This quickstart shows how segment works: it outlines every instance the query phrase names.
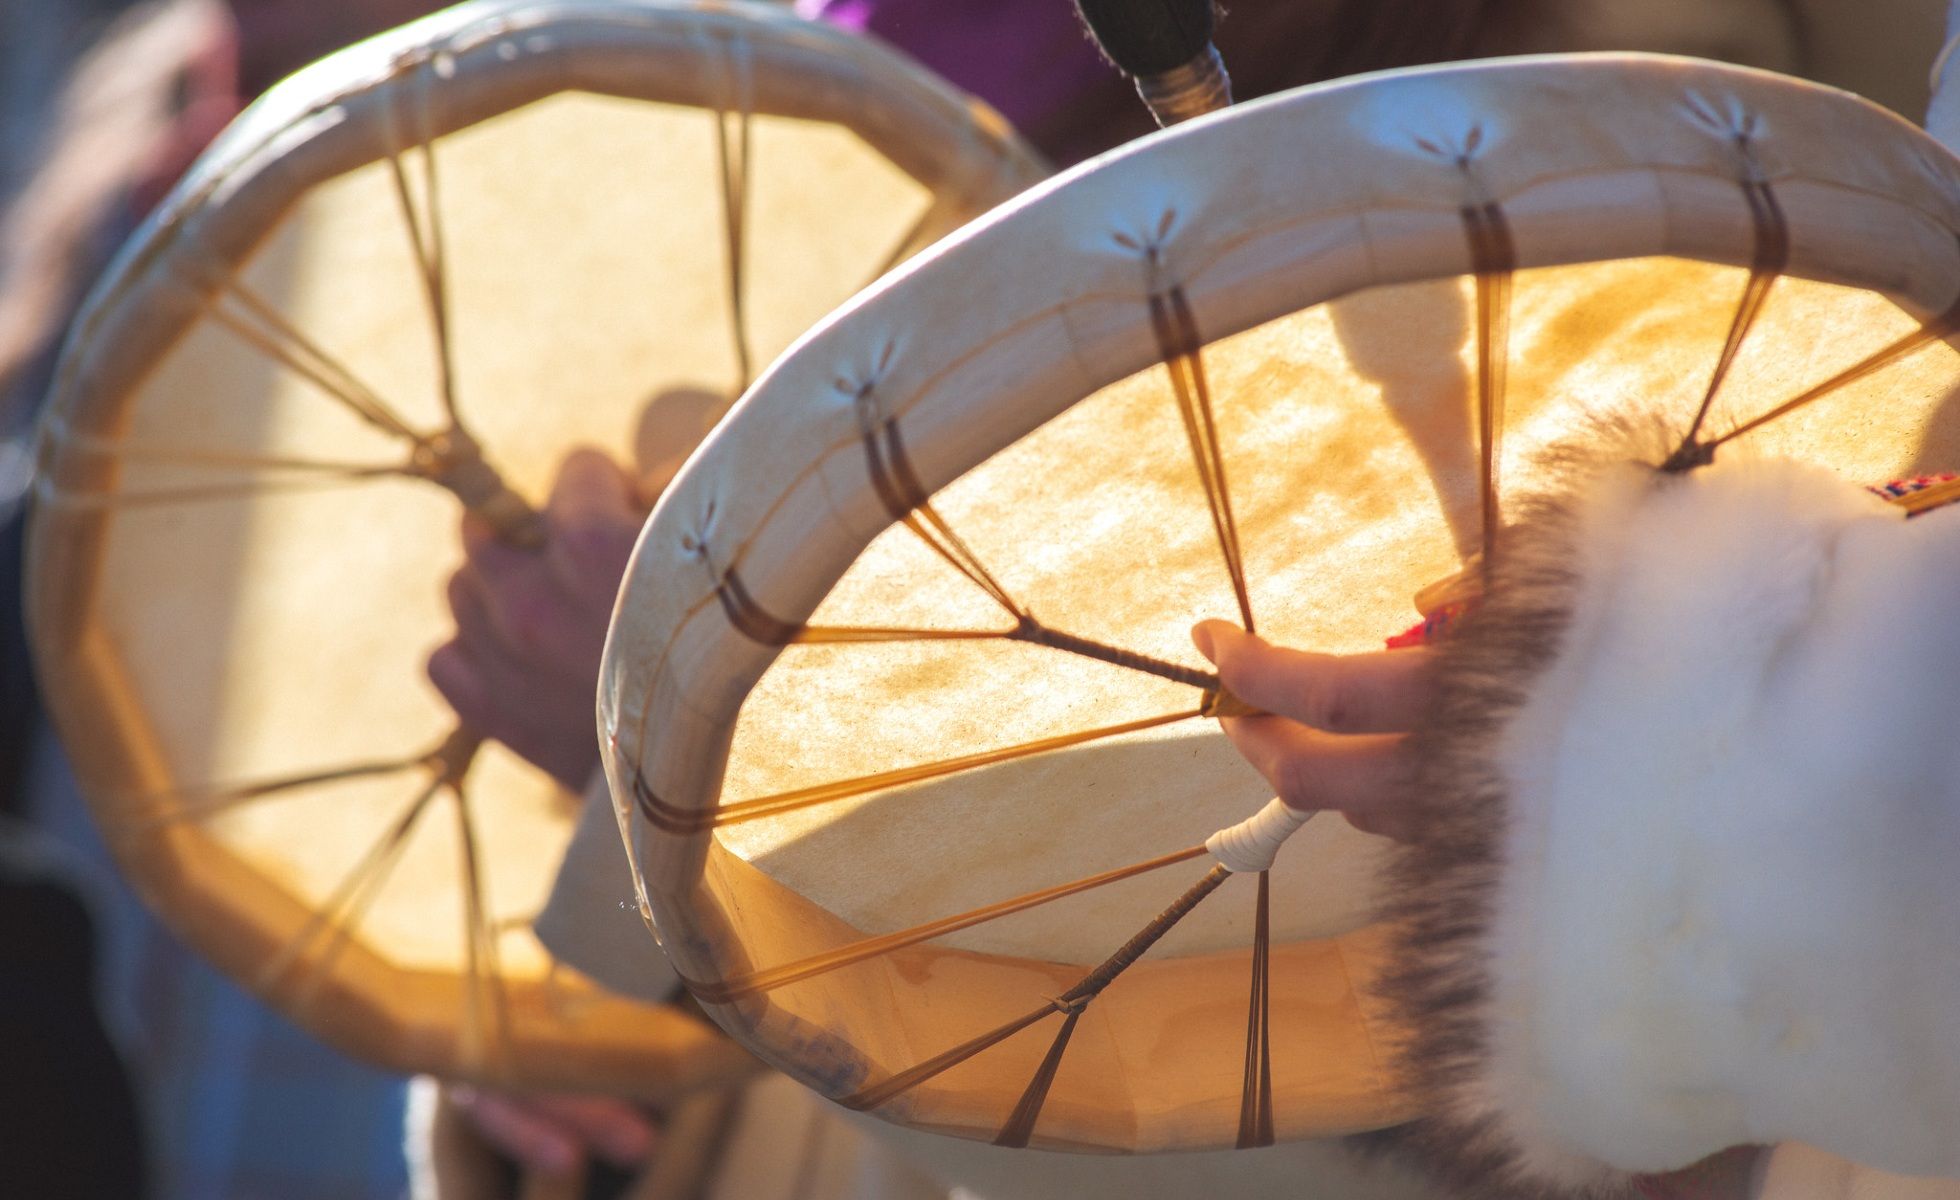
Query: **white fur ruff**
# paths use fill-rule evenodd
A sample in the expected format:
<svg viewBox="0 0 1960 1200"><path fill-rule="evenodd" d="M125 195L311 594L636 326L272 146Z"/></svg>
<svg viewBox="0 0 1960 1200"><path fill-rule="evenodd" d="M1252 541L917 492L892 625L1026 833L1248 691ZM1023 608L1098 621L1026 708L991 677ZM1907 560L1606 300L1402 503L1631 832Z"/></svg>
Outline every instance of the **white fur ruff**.
<svg viewBox="0 0 1960 1200"><path fill-rule="evenodd" d="M1585 1187L1618 1172L1673 1170L1733 1144L1800 1140L1866 1164L1906 1174L1960 1176L1960 568L1960 509L1913 519L1823 471L1788 463L1738 461L1668 478L1637 466L1607 468L1581 490L1572 526L1577 584L1559 650L1492 742L1490 765L1507 799L1483 958L1487 973L1481 1064L1452 1096L1453 1119L1481 1123L1515 1145L1522 1175L1559 1187Z"/></svg>

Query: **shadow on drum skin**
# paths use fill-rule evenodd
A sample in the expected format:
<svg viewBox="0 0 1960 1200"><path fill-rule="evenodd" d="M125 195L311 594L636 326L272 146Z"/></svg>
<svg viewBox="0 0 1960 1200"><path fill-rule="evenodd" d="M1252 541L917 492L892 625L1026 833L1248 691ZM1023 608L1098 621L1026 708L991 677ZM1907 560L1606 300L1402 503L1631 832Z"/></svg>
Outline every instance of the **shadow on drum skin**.
<svg viewBox="0 0 1960 1200"><path fill-rule="evenodd" d="M1457 278L1422 284L1363 290L1326 304L1338 340L1357 376L1381 385L1381 405L1402 429L1425 466L1460 559L1467 561L1480 551L1479 462L1473 416L1473 377L1460 351L1472 334L1470 311ZM1447 354L1416 358L1412 347L1447 347ZM1385 320L1379 314L1393 308L1397 319Z"/></svg>
<svg viewBox="0 0 1960 1200"><path fill-rule="evenodd" d="M823 824L755 848L752 865L821 904L868 935L890 932L1199 844L1218 829L1241 820L1271 799L1270 787L1213 727L1205 732L1053 752L877 794ZM1098 963L1207 868L1207 859L1141 875L937 939L936 946L1084 964ZM1305 825L1273 871L1277 940L1328 937L1366 924L1372 915L1374 868L1384 843L1331 816ZM1252 935L1253 888L1223 889L1165 938L1160 952L1178 955L1244 949ZM971 846L992 847L985 860L961 861Z"/></svg>
<svg viewBox="0 0 1960 1200"><path fill-rule="evenodd" d="M110 540L143 540L143 523L194 524L201 530L187 559L183 538L171 538L171 570L152 575L146 586L131 592L104 586L96 602L124 594L142 609L137 621L170 620L174 635L155 641L127 637L118 644L124 655L143 643L167 649L173 661L160 673L131 669L131 678L168 679L168 692L147 710L168 718L174 731L186 735L218 729L228 704L226 664L231 655L253 525L251 499L121 507L112 518L121 528ZM208 405L208 423L194 430L158 429L138 412L126 424L125 444L181 445L195 440L240 453L260 453L276 433L275 413L271 405L250 402ZM277 306L290 295L300 280L296 241L274 237L239 270L250 275L254 288ZM216 746L208 735L163 738L179 752L167 763L176 787L193 789L227 781L214 779ZM227 472L213 468L125 463L117 487L122 491L227 481ZM275 392L283 368L236 342L236 365L223 381L226 395L263 398ZM181 585L174 599L158 595L157 579L174 579ZM162 359L162 370L183 348L181 343ZM229 338L223 331L205 330L204 337ZM192 287L188 273L177 276L186 289Z"/></svg>
<svg viewBox="0 0 1960 1200"><path fill-rule="evenodd" d="M704 385L681 385L655 393L646 401L632 435L633 467L642 503L650 505L679 471L686 460L733 403L733 397Z"/></svg>

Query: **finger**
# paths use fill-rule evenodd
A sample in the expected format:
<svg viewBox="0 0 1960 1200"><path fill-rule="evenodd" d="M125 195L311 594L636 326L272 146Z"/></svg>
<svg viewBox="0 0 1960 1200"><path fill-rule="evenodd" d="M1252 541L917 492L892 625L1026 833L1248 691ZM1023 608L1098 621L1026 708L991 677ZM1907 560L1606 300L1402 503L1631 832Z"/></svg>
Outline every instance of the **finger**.
<svg viewBox="0 0 1960 1200"><path fill-rule="evenodd" d="M461 525L461 531L465 562L468 566L493 578L500 578L528 571L536 571L541 560L540 552L513 544L493 526L473 514L466 514Z"/></svg>
<svg viewBox="0 0 1960 1200"><path fill-rule="evenodd" d="M483 736L506 742L526 740L522 731L534 724L553 729L565 724L582 729L589 725L589 715L583 707L568 713L552 713L550 721L524 721L525 705L512 703L512 697L531 699L547 692L547 681L540 681L537 673L494 652L484 652L457 638L432 651L425 668L429 678L460 719Z"/></svg>
<svg viewBox="0 0 1960 1200"><path fill-rule="evenodd" d="M634 500L634 481L608 457L591 449L574 450L561 465L548 510L551 534L545 552L555 578L567 592L593 605L611 605L645 516Z"/></svg>
<svg viewBox="0 0 1960 1200"><path fill-rule="evenodd" d="M1337 735L1315 730L1281 717L1234 718L1221 722L1230 741L1290 807L1305 810L1338 810L1363 829L1395 835L1406 832L1406 740L1399 734Z"/></svg>
<svg viewBox="0 0 1960 1200"><path fill-rule="evenodd" d="M1341 656L1315 653L1273 646L1225 621L1204 621L1191 633L1196 647L1217 666L1222 683L1238 697L1257 708L1333 733L1372 733L1405 730L1414 727L1427 699L1433 653L1422 648Z"/></svg>
<svg viewBox="0 0 1960 1200"><path fill-rule="evenodd" d="M492 655L479 655L455 640L433 651L426 665L427 676L464 726L504 745L575 793L583 789L599 761L600 750L592 723L591 682L569 685L540 680L536 673Z"/></svg>
<svg viewBox="0 0 1960 1200"><path fill-rule="evenodd" d="M438 647L427 660L425 673L438 692L465 724L480 727L493 710L490 701L490 689L468 650L458 642L453 640Z"/></svg>
<svg viewBox="0 0 1960 1200"><path fill-rule="evenodd" d="M594 511L617 513L635 512L633 496L634 482L630 475L605 452L589 446L581 446L571 449L561 462L547 506L551 512Z"/></svg>
<svg viewBox="0 0 1960 1200"><path fill-rule="evenodd" d="M600 612L567 596L539 558L521 553L522 562L498 554L483 560L468 562L452 576L445 595L457 624L458 638L481 661L495 660L521 670L558 676L580 674L595 678L610 605Z"/></svg>
<svg viewBox="0 0 1960 1200"><path fill-rule="evenodd" d="M489 1142L506 1156L532 1170L554 1173L570 1172L584 1160L583 1150L574 1137L547 1119L528 1110L523 1103L492 1093L459 1088L453 1092L456 1105L466 1113Z"/></svg>
<svg viewBox="0 0 1960 1200"><path fill-rule="evenodd" d="M1396 734L1341 735L1325 733L1277 716L1228 719L1222 725L1236 748L1291 807L1306 810L1338 809L1349 812L1379 805L1402 781L1404 736Z"/></svg>
<svg viewBox="0 0 1960 1200"><path fill-rule="evenodd" d="M556 615L542 611L542 604L525 588L506 593L501 615L467 567L452 575L444 593L457 629L453 640L469 658L486 689L516 687L516 695L533 690L525 685L540 675L584 683L596 678L596 656L603 643L587 645ZM527 618L527 611L541 614Z"/></svg>
<svg viewBox="0 0 1960 1200"><path fill-rule="evenodd" d="M533 1111L616 1165L631 1166L644 1161L656 1146L659 1131L654 1122L634 1105L611 1097L561 1094L529 1097Z"/></svg>
<svg viewBox="0 0 1960 1200"><path fill-rule="evenodd" d="M483 736L502 741L509 740L512 722L500 697L529 694L522 677L500 669L495 656L479 655L460 642L453 640L431 652L425 668L428 678L462 723Z"/></svg>
<svg viewBox="0 0 1960 1200"><path fill-rule="evenodd" d="M481 592L467 567L452 573L445 587L445 598L456 628L455 642L479 652L497 643L498 635Z"/></svg>

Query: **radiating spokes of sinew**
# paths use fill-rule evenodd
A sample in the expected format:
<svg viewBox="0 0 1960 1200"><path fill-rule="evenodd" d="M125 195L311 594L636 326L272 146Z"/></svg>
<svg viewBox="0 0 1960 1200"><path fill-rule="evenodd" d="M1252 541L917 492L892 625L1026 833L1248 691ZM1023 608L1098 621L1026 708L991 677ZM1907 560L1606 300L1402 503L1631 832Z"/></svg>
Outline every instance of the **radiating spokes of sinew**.
<svg viewBox="0 0 1960 1200"><path fill-rule="evenodd" d="M200 474L192 483L107 490L49 490L49 501L73 508L149 508L339 488L382 478L419 478L449 489L462 503L519 542L536 539L527 504L512 492L468 425L459 376L443 190L433 112L447 75L441 50L405 54L378 93L386 176L429 333L430 383L441 420L427 424L409 416L410 408L383 393L355 364L334 352L234 269L209 256L186 236L171 265L208 297L200 316L274 368L399 446L403 455L370 461L329 461L298 453L259 453L100 439L80 434L62 438L67 450ZM741 285L741 180L747 171L747 116L743 116L734 160L724 171L734 178L728 212L732 277ZM728 302L746 379L748 368L740 285Z"/></svg>
<svg viewBox="0 0 1960 1200"><path fill-rule="evenodd" d="M128 806L145 814L131 819L119 836L142 836L163 826L206 822L246 808L313 794L337 800L333 785L397 777L419 780L410 794L324 898L259 969L253 983L262 993L287 993L301 1010L315 1000L396 870L412 838L445 798L456 819L463 896L464 1009L459 1051L463 1065L493 1071L507 1061L510 1027L496 921L492 919L478 826L480 819L466 783L482 739L459 729L428 749L398 757L219 787L185 789L129 799Z"/></svg>
<svg viewBox="0 0 1960 1200"><path fill-rule="evenodd" d="M255 438L190 445L199 423L138 418L129 437L75 433L58 440L59 451L89 467L73 477L116 480L55 493L62 504L114 510L278 497L405 478L436 482L479 511L508 497L500 472L487 461L473 431L497 429L482 408L484 376L472 367L470 266L482 252L467 234L470 159L465 136L437 142L444 73L422 57L404 62L369 111L382 112L391 126L387 155L347 184L358 198L379 187L393 208L374 208L386 280L404 258L411 265L390 315L406 314L383 332L380 355L368 353L329 316L310 318L307 307L347 289L305 287L289 296L276 279L295 243L301 285L340 269L317 245L316 225L333 229L348 205L335 180L300 202L298 238L273 237L255 263L222 263L194 241L204 222L162 229L157 257L206 297L180 358L163 360L163 370L209 377L208 360L246 366L236 377L259 390L259 373L274 377L276 401L309 416L326 409L331 433L353 433L362 447L337 458ZM495 1059L509 1021L499 948L490 917L482 829L484 795L472 794L460 773L446 775L430 752L358 761L298 760L306 769L232 786L206 785L207 773L193 771L178 794L146 797L122 835L158 839L263 803L333 804L342 798L338 784L377 780L402 792L379 823L317 889L324 901L258 971L258 985L312 1003L340 985L333 977L360 957L365 933L388 921L389 887L417 863L411 840L453 815L462 860L465 1059ZM719 147L728 272L726 335L733 343L741 387L756 368L749 327L749 277L765 275L750 253L751 120L746 82L721 107L688 116L714 129ZM283 431L288 425L277 410L223 428ZM430 350L426 385L414 381L425 344ZM644 285L656 295L676 281L649 276ZM901 233L898 246L909 250L921 235L917 227ZM236 757L278 763L268 775L293 762L247 753ZM939 198L957 208L969 200L949 188ZM461 221L445 224L445 203ZM417 673L420 663L394 664Z"/></svg>
<svg viewBox="0 0 1960 1200"><path fill-rule="evenodd" d="M721 63L725 95L714 111L719 191L723 216L729 329L737 370L737 382L732 394L739 395L755 376L748 316L748 245L747 226L751 192L749 186L753 117L753 83L747 45L739 39L721 39Z"/></svg>
<svg viewBox="0 0 1960 1200"><path fill-rule="evenodd" d="M635 805L651 824L672 833L690 834L863 796L873 792L1228 712L1243 712L1220 688L1217 675L1047 626L1010 592L931 502L910 462L897 420L881 412L868 386L858 396L858 414L867 470L888 514L1013 621L1006 628L958 630L816 626L788 622L760 606L735 569L708 562L722 609L734 627L755 641L777 646L918 640L1018 640L1200 689L1189 709L695 811L670 804L655 793L642 774L634 782ZM1027 1146L1081 1016L1109 986L1229 877L1229 869L1214 865L1133 936L1071 987L1028 1013L838 1100L850 1108L874 1109L1052 1016L1060 1018L1051 1046L996 1138L999 1145ZM1254 621L1218 427L1195 318L1181 288L1150 297L1150 315L1162 347L1172 393L1241 620L1249 628ZM813 978L949 934L1203 857L1205 848L1197 846L1010 898L897 932L868 938L796 961L721 981L689 981L698 996L709 1003L727 1003ZM1267 881L1261 871L1246 1065L1247 1091L1241 1145L1263 1145L1272 1141L1270 1052L1266 1016Z"/></svg>
<svg viewBox="0 0 1960 1200"><path fill-rule="evenodd" d="M279 372L403 450L395 461L351 461L306 455L127 440L63 431L56 444L69 455L143 468L195 482L91 492L51 491L51 498L62 505L117 509L309 492L393 478L417 478L438 483L512 533L527 507L506 487L465 426L459 397L440 181L429 108L437 77L426 59L405 62L386 95L389 153L385 163L431 336L439 427L421 424L369 382L355 363L335 353L244 277L219 266L180 230L158 235L184 237L169 259L208 296L199 316ZM462 993L459 1066L495 1074L509 1063L510 1019L503 965L480 834L481 808L466 779L480 740L460 729L433 746L393 757L342 763L229 785L197 784L162 794L125 798L121 807L132 814L112 836L148 839L185 825L203 825L250 807L276 803L332 804L345 799L344 784L401 782L403 798L309 910L254 969L253 984L263 992L283 995L299 1011L322 1003L420 832L445 805L453 813L460 864Z"/></svg>
<svg viewBox="0 0 1960 1200"><path fill-rule="evenodd" d="M908 461L898 420L880 411L868 387L859 397L859 422L870 481L892 518L1013 622L999 629L810 626L782 620L754 600L735 566L710 565L723 613L744 636L774 646L901 641L1015 639L1201 688L1197 703L1182 712L1083 730L695 810L664 802L641 775L634 779L635 803L649 822L670 834L694 835L794 810L817 807L1020 758L1049 754L1178 722L1235 712L1214 675L1043 626L933 504ZM1960 303L1799 393L1710 435L1719 396L1790 258L1790 233L1771 185L1751 177L1740 182L1755 231L1749 269L1709 377L1685 410L1693 413L1667 468L1682 471L1711 461L1717 448L1872 374L1960 329ZM876 1109L1053 1017L1053 1038L1017 1101L999 1116L998 1143L1025 1146L1035 1137L1043 1107L1083 1013L1167 932L1222 885L1230 871L1215 864L1070 988L1015 1017L838 1098L850 1108ZM1483 564L1495 563L1501 547L1501 435L1505 408L1515 250L1501 205L1481 202L1460 213L1473 264L1475 372L1471 399L1480 461ZM1251 629L1254 615L1231 500L1229 456L1221 442L1195 312L1182 290L1171 286L1149 297L1149 315L1241 622ZM888 933L863 937L813 955L689 985L706 1003L733 1004L1029 910L1202 858L1206 848L1197 846L1036 890ZM1270 1020L1270 877L1257 872L1238 1145L1269 1145L1275 1129Z"/></svg>
<svg viewBox="0 0 1960 1200"><path fill-rule="evenodd" d="M422 478L447 487L472 508L510 504L512 498L463 422L457 391L445 241L436 153L429 114L435 75L425 59L405 61L389 92L387 163L432 334L435 387L446 422L441 428L421 428L349 364L301 328L240 275L218 266L188 241L171 261L209 294L201 315L272 365L403 448L402 459L382 462L327 461L291 454L259 454L70 437L63 444L78 453L113 455L124 461L213 472L236 477L177 486L98 493L55 492L53 499L62 504L112 508L218 500L363 483L380 478Z"/></svg>

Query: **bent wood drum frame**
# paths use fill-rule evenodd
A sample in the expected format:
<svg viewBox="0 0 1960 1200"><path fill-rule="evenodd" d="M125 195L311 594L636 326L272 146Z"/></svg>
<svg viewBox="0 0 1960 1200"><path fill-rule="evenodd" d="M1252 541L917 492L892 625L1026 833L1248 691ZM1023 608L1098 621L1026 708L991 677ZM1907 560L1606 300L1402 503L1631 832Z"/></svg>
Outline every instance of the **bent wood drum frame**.
<svg viewBox="0 0 1960 1200"><path fill-rule="evenodd" d="M1194 615L1252 620L1289 612L1279 638L1334 651L1380 645L1418 590L1495 545L1507 492L1531 482L1524 447L1571 437L1578 410L1605 401L1670 418L1691 458L1729 441L1812 456L1872 482L1960 448L1943 406L1957 372L1947 339L1960 321L1960 165L1915 127L1855 97L1771 74L1659 56L1605 55L1508 60L1362 77L1259 101L1155 135L1040 187L908 265L826 321L768 371L677 480L642 533L608 645L599 707L607 770L647 907L669 955L710 1014L764 1058L846 1105L911 1125L1015 1145L1131 1151L1253 1145L1385 1126L1413 1115L1380 1052L1394 1035L1370 989L1384 930L1364 921L1309 937L1279 933L1294 900L1281 869L1236 884L1176 825L1210 780L1098 826L1081 815L1122 803L1108 786L1029 801L988 774L1001 763L1114 739L1103 769L1135 788L1156 727L1216 713L1217 677L1175 641ZM1056 711L1027 661L1062 671L1083 659L1173 690L1163 717L1081 714L1027 737L1018 710ZM1047 828L1078 858L964 908L929 900L900 920L848 908L857 893L938 895L946 878L1046 852ZM858 761L809 732L899 747L879 769L755 788L768 723L794 726L802 753ZM1131 585L1177 521L1209 551L1207 599L1186 604L1168 570L1143 599ZM974 931L1150 879L1122 918L1082 908L1091 944L1060 914L1038 938L971 941ZM1427 352L1441 382L1324 455L1316 441L1362 408L1392 408L1398 372ZM807 660L887 652L912 682L827 689ZM1236 893L1239 916L1210 944L1173 948L1173 925ZM1162 463L1181 458L1188 514L1135 508ZM935 709L971 705L966 745L906 742ZM1093 852L1144 819L1164 825L1155 847L1113 866ZM932 812L873 858L874 817L909 802ZM978 616L942 621L904 596L963 589ZM835 810L851 835L826 839L817 819L744 842L744 829ZM1028 819L999 847L969 833L1003 805ZM1095 614L1086 591L1118 610L1092 638L1050 614ZM1100 559L1080 548L1122 523L1147 530ZM1679 331L1640 317L1634 301L1696 318ZM1235 407L1283 429L1273 449ZM819 842L833 861L795 864L784 862ZM1265 371L1301 390L1273 401ZM1600 379L1570 342L1607 361ZM1143 464L1126 474L1111 442Z"/></svg>
<svg viewBox="0 0 1960 1200"><path fill-rule="evenodd" d="M67 346L45 429L30 558L30 612L42 683L89 800L124 870L173 927L222 968L338 1047L389 1067L526 1086L601 1088L654 1097L749 1072L750 1058L680 1010L631 1004L547 963L528 939L524 892L553 862L571 827L571 804L509 756L491 780L469 732L394 733L391 745L348 749L336 739L349 711L409 704L419 725L442 715L420 672L444 625L403 635L404 661L362 662L362 640L297 624L289 678L212 683L248 651L217 633L237 588L201 553L172 554L172 537L208 537L227 556L249 545L253 569L294 575L291 597L360 590L370 563L338 554L397 536L387 509L353 509L309 546L261 545L248 537L312 487L401 488L412 525L441 535L391 561L417 572L400 599L373 603L422 614L460 550L431 481L521 536L559 456L578 438L618 432L575 407L553 415L539 396L518 435L470 407L500 382L468 361L475 320L462 271L499 282L452 221L467 197L456 173L477 130L569 97L606 120L681 122L691 159L710 162L700 201L718 214L701 253L721 299L704 302L698 331L668 331L676 345L710 341L728 361L714 388L747 382L750 358L800 333L750 328L773 274L745 236L768 223L770 197L753 197L770 148L806 130L832 130L813 155L862 159L896 200L848 228L874 251L812 244L793 278L834 302L887 266L1042 175L1042 167L995 115L886 49L762 4L497 0L460 6L329 57L274 89L231 125L126 247L88 300ZM319 253L307 264L333 288L330 313L411 311L420 363L398 394L361 376L380 369L280 309L263 280L318 196L357 177L383 205L345 229L379 229L398 260ZM443 808L454 817L456 896L397 922L460 945L435 964L373 939L375 895L392 894ZM197 774L208 732L174 710L222 712L230 728L309 703L294 753L278 767ZM288 407L339 405L376 463L334 463L329 452L225 443L234 426L283 421L271 381L301 396ZM272 848L340 835L359 839L333 881L305 894L273 861L218 832L275 810L295 814ZM582 248L553 279L560 330L577 328L594 252ZM573 243L573 212L522 210L541 253ZM578 183L539 166L491 160L526 197ZM174 616L185 617L183 688L137 670L168 654ZM190 376L218 391L208 402L184 395L182 360L198 356L251 369ZM405 787L352 835L350 788ZM663 381L653 376L602 381L631 408ZM148 554L163 577L132 580L127 564ZM488 880L507 861L522 868L524 887ZM152 391L188 414L155 416ZM676 166L649 157L642 183ZM390 310L375 289L403 286ZM306 675L325 660L337 683ZM388 347L392 329L363 335Z"/></svg>

